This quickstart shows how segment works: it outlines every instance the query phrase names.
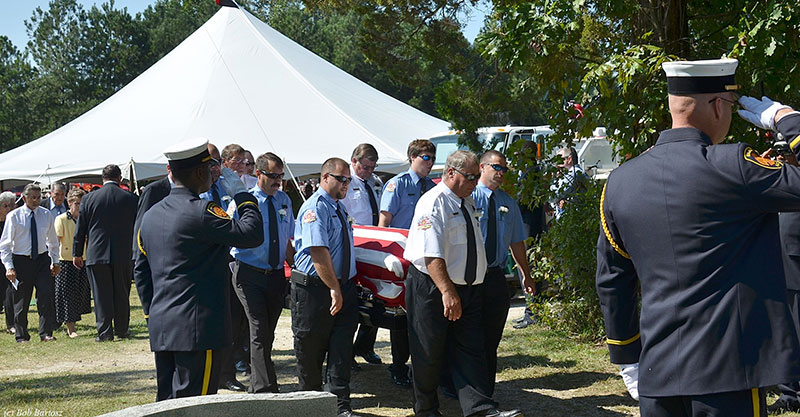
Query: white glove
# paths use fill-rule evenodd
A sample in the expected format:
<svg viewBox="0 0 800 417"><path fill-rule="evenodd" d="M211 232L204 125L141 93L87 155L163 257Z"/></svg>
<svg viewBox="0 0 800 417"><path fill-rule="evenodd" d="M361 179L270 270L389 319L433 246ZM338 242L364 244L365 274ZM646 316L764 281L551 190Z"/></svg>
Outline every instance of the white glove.
<svg viewBox="0 0 800 417"><path fill-rule="evenodd" d="M244 192L248 192L246 188L235 172L229 168L223 166L221 172L220 182L223 188L224 188L228 195L232 197L239 193Z"/></svg>
<svg viewBox="0 0 800 417"><path fill-rule="evenodd" d="M639 363L631 364L620 365L620 374L627 389L632 398L638 401L639 399L638 389L639 369Z"/></svg>
<svg viewBox="0 0 800 417"><path fill-rule="evenodd" d="M745 96L741 96L739 102L743 108L737 111L741 117L757 127L765 129L775 130L775 116L777 112L783 109L790 109L790 107L774 101L764 95L761 100L751 97Z"/></svg>

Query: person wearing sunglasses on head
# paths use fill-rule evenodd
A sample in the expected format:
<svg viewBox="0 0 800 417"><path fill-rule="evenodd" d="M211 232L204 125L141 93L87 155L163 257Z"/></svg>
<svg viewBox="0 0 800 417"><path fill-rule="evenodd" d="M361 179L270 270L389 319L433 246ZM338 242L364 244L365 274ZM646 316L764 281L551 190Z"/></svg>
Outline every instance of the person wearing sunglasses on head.
<svg viewBox="0 0 800 417"><path fill-rule="evenodd" d="M250 361L252 369L249 389L249 393L277 393L279 388L274 365L271 354L275 331L283 306L286 292L286 279L284 271L284 260L293 265L294 249L290 242L294 226L294 220L291 201L288 195L280 189L284 174L284 164L281 158L270 152L258 156L255 165L259 183L248 191L257 200L263 221L264 243L254 248L246 248L232 247L230 252L235 260L232 283L236 294L242 304L249 323L250 332ZM227 212L237 219L236 204L232 202Z"/></svg>
<svg viewBox="0 0 800 417"><path fill-rule="evenodd" d="M601 195L599 236L597 246L596 288L604 318L611 363L619 365L623 381L633 397L638 398L641 416L766 416L765 387L800 379L800 343L791 319L780 249L778 211L800 211L800 167L763 157L746 143L721 143L727 138L734 113L736 59L665 62L662 66L666 74L672 128L661 132L654 147L619 166L609 175ZM800 113L767 98L742 97L739 115L759 128L774 130L784 137L793 155L800 151Z"/></svg>
<svg viewBox="0 0 800 417"><path fill-rule="evenodd" d="M320 178L320 187L300 208L296 222L294 235L295 253L295 268L291 273L292 325L300 391L319 391L323 389L322 365L327 355L326 383L324 389L337 396L338 417L355 417L350 405L350 378L352 359L353 338L358 322L358 302L354 278L356 274L352 224L349 215L339 202L346 197L351 180L349 164L340 158L330 158L322 164Z"/></svg>
<svg viewBox="0 0 800 417"><path fill-rule="evenodd" d="M417 139L410 143L407 150L410 166L408 171L397 175L387 182L381 197L379 226L409 229L416 203L425 192L433 188L436 184L428 176L435 161L435 145L427 139Z"/></svg>

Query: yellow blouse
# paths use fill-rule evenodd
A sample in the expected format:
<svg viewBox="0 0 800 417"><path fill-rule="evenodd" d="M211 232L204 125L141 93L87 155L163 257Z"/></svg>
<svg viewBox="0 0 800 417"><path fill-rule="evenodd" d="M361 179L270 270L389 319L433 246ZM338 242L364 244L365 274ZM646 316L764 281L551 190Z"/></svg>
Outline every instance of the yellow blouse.
<svg viewBox="0 0 800 417"><path fill-rule="evenodd" d="M60 260L72 261L73 257L73 240L76 224L72 217L66 212L56 217L54 223L55 228L60 244Z"/></svg>

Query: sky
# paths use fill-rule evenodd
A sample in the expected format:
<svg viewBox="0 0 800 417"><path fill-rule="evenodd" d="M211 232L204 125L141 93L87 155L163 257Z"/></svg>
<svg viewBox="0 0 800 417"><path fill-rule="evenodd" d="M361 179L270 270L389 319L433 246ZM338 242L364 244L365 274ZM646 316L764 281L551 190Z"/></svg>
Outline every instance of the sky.
<svg viewBox="0 0 800 417"><path fill-rule="evenodd" d="M49 0L8 0L3 2L3 10L0 14L0 34L8 37L19 50L23 50L28 40L25 28L24 21L30 19L36 7L40 7L44 10L48 8ZM472 42L483 25L483 19L489 6L479 5L479 7L473 10L464 30L465 37ZM150 4L155 2L148 0L115 0L115 9L127 8L129 13L133 15L144 10ZM95 4L100 5L105 1L99 0L78 0L86 9Z"/></svg>

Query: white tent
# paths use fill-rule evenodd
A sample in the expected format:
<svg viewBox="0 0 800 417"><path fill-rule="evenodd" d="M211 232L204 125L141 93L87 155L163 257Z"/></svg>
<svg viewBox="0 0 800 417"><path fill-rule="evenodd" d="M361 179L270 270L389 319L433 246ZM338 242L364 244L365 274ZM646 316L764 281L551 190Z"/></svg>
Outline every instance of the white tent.
<svg viewBox="0 0 800 417"><path fill-rule="evenodd" d="M71 122L41 138L0 155L0 180L37 180L45 184L64 179L97 178L105 165L114 163L123 168L125 177L130 177L131 168L138 180L164 175L166 161L161 152L170 145L190 137L204 136L220 148L229 143L237 143L257 155L270 150L284 159L295 177L315 173L326 158L336 156L348 160L356 144L373 143L379 154L380 171L396 172L404 169L407 144L413 139L424 138L449 127L448 123L428 115L373 88L298 45L243 9L223 6L213 17L166 56L107 100Z"/></svg>

